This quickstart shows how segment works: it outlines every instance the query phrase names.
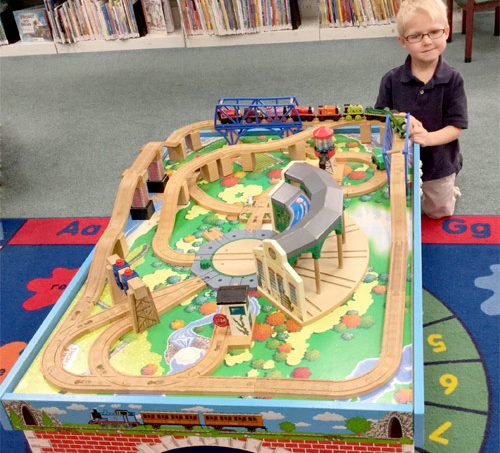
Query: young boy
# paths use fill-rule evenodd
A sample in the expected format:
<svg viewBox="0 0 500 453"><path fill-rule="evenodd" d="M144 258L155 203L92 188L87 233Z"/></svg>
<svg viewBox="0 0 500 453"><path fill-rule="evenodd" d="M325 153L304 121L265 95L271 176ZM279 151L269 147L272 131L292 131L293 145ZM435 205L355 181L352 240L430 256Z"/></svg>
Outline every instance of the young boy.
<svg viewBox="0 0 500 453"><path fill-rule="evenodd" d="M462 130L468 127L467 103L462 76L442 58L449 32L446 9L442 0L404 0L401 5L397 16L398 38L400 45L409 52L405 64L388 72L382 79L376 104L377 109L386 107L411 114L410 134L413 141L421 145L422 177L422 211L431 218L439 218L452 215L454 211L456 198L460 193L455 184L455 177L461 168L458 138Z"/></svg>

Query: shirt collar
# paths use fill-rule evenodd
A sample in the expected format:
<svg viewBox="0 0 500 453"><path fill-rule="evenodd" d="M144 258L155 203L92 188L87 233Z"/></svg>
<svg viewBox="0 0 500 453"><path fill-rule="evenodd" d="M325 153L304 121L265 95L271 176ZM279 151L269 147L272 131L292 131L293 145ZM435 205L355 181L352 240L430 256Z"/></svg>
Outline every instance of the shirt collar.
<svg viewBox="0 0 500 453"><path fill-rule="evenodd" d="M447 83L451 79L452 73L451 68L445 60L440 56L436 69L432 78L427 85L432 84ZM415 78L411 71L411 57L412 56L408 55L405 62L401 76L401 82L406 83L419 80Z"/></svg>

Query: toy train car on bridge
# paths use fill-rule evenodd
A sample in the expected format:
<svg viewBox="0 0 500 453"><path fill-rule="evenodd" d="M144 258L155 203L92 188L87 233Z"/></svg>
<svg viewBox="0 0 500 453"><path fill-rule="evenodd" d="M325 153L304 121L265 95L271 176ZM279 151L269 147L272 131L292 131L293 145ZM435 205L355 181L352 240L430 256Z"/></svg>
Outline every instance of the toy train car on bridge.
<svg viewBox="0 0 500 453"><path fill-rule="evenodd" d="M236 118L242 119L249 123L257 122L256 121L257 116L260 122L267 121L285 121L289 118L284 116L285 109L281 106L266 106L262 107L247 107L243 109L239 109L232 107L224 107L218 110L217 114L219 119L222 124L230 124L236 120ZM264 114L261 109L265 109L265 116Z"/></svg>

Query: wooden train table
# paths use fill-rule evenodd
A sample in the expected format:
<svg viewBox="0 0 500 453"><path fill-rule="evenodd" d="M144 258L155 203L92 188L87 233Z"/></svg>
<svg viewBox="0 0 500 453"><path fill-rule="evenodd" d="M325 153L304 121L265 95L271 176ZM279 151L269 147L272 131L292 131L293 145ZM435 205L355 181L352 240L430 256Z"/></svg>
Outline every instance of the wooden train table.
<svg viewBox="0 0 500 453"><path fill-rule="evenodd" d="M326 451L408 451L423 443L423 384L420 255L420 212L418 184L413 184L413 160L419 162L418 148L394 136L375 121L321 123L334 127L336 154L329 177L340 189L342 222L315 246L295 257L283 256L295 279L293 283L266 261L262 269L256 250L265 249L277 236L277 211L270 200L293 160L303 162L320 172L311 139L316 123L285 139L259 130L231 146L211 131L209 120L182 127L163 142L147 143L121 179L109 226L0 389L0 417L4 427L25 430L32 449L45 452L108 451L166 451L185 446L214 445L261 452ZM372 160L372 150L388 145L385 151L388 167L382 170ZM313 211L316 198L311 196L309 206L296 205L299 220ZM303 312L294 305L298 284L303 292ZM299 181L293 190L308 195L312 189ZM218 297L218 292L231 287L244 289ZM319 216L307 223L316 227Z"/></svg>

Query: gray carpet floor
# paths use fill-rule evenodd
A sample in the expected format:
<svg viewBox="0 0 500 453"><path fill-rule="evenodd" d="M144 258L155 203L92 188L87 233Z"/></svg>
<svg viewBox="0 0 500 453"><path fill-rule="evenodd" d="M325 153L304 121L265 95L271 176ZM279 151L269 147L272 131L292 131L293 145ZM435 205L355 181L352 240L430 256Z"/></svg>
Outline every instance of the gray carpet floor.
<svg viewBox="0 0 500 453"><path fill-rule="evenodd" d="M392 67L402 64L406 55L394 38L192 49L169 49L1 58L0 63L0 82L2 161L2 217L110 216L121 173L131 164L141 146L148 141L163 140L174 130L188 123L212 117L215 103L220 97L294 95L305 105L356 103L372 106L377 96L380 77ZM444 57L464 75L469 102L470 128L462 133L461 141L465 162L458 180L463 195L457 206L457 214L500 214L498 176L500 167L499 138L500 121L499 110L500 78L499 39L493 37L493 14L479 14L475 21L473 63L464 64L464 36L456 34Z"/></svg>

